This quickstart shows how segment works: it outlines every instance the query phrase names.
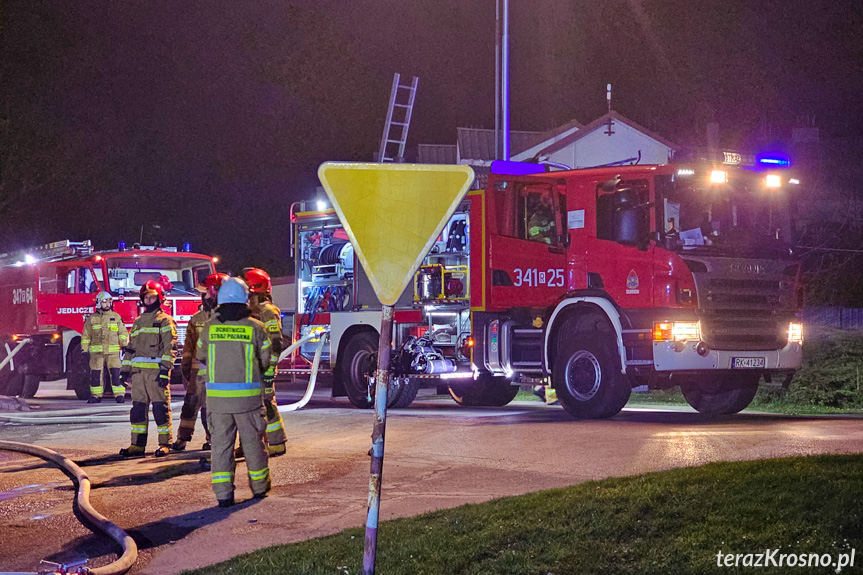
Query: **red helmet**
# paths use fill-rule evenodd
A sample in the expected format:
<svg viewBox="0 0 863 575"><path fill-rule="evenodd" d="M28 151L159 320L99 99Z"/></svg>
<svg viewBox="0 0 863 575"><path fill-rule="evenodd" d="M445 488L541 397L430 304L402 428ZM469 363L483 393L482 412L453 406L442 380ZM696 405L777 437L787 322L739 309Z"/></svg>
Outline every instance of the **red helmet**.
<svg viewBox="0 0 863 575"><path fill-rule="evenodd" d="M248 285L251 293L256 293L267 294L271 292L271 280L269 274L260 268L252 268L245 271L243 278Z"/></svg>
<svg viewBox="0 0 863 575"><path fill-rule="evenodd" d="M202 294L206 294L207 297L215 300L220 287L221 287L223 281L230 277L224 273L213 273L207 277L201 285L197 288Z"/></svg>
<svg viewBox="0 0 863 575"><path fill-rule="evenodd" d="M148 280L140 290L140 298L143 303L144 298L151 295L155 295L159 297L160 302L165 302L165 296L164 289L161 282L154 280Z"/></svg>

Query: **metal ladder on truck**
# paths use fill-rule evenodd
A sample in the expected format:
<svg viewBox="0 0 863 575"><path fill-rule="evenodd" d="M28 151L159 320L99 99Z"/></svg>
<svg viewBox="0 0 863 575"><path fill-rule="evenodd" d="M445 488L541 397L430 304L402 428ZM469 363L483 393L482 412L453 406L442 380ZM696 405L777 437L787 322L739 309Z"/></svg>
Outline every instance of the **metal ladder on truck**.
<svg viewBox="0 0 863 575"><path fill-rule="evenodd" d="M387 115L380 146L380 150L376 156L376 162L402 162L404 158L404 153L418 82L418 77L413 77L411 84L400 84L400 74L395 72ZM389 155L397 147L397 154Z"/></svg>

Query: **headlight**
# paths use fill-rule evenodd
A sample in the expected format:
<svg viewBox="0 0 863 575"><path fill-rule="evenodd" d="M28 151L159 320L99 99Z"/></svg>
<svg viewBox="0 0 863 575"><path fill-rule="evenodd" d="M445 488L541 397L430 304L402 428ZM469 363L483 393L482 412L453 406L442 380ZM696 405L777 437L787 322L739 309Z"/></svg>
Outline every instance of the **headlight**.
<svg viewBox="0 0 863 575"><path fill-rule="evenodd" d="M782 179L780 175L774 174L768 174L765 178L765 188L771 188L775 189L777 188L781 188L782 184Z"/></svg>
<svg viewBox="0 0 863 575"><path fill-rule="evenodd" d="M802 323L794 322L789 323L788 339L788 343L803 343L803 327Z"/></svg>
<svg viewBox="0 0 863 575"><path fill-rule="evenodd" d="M701 341L700 322L696 321L694 322L658 322L654 324L654 341Z"/></svg>

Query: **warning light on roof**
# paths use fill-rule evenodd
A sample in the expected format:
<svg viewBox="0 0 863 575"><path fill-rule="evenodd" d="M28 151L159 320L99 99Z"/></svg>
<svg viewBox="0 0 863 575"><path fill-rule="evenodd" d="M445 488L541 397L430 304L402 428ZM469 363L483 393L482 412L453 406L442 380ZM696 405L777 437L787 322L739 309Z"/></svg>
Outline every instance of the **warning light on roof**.
<svg viewBox="0 0 863 575"><path fill-rule="evenodd" d="M124 241L120 241L118 244L118 250L121 251L125 251L126 249L126 242Z"/></svg>
<svg viewBox="0 0 863 575"><path fill-rule="evenodd" d="M728 173L724 170L712 170L710 176L710 184L723 184L728 182Z"/></svg>
<svg viewBox="0 0 863 575"><path fill-rule="evenodd" d="M782 154L777 154L773 154L759 155L757 158L757 163L762 166L781 167L790 167L791 164L789 156Z"/></svg>
<svg viewBox="0 0 863 575"><path fill-rule="evenodd" d="M186 252L191 252L191 244L188 242L187 242L183 244L183 251Z"/></svg>
<svg viewBox="0 0 863 575"><path fill-rule="evenodd" d="M499 160L493 160L491 166L491 174L512 175L516 176L523 175L527 175L539 173L543 173L546 171L544 166L540 164L523 162Z"/></svg>

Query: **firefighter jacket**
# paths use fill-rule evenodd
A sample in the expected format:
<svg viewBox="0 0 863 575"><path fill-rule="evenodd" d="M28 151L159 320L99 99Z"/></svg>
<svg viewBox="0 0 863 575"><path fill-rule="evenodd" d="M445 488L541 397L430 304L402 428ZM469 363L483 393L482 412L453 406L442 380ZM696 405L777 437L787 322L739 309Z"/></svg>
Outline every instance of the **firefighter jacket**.
<svg viewBox="0 0 863 575"><path fill-rule="evenodd" d="M97 311L90 315L85 321L81 341L81 350L85 353L91 353L120 354L121 348L127 345L129 340L129 335L120 315L113 311L104 311L97 309Z"/></svg>
<svg viewBox="0 0 863 575"><path fill-rule="evenodd" d="M282 335L281 310L270 301L262 301L252 309L252 317L263 323L271 344L271 358L267 374L273 376L277 365L279 356L283 348Z"/></svg>
<svg viewBox="0 0 863 575"><path fill-rule="evenodd" d="M196 355L196 349L202 328L214 316L214 310L205 310L202 306L190 319L187 328L181 359L181 371L184 377L187 381L191 381L195 374L201 367Z"/></svg>
<svg viewBox="0 0 863 575"><path fill-rule="evenodd" d="M157 369L162 368L170 370L173 366L174 348L177 343L177 334L174 319L160 308L154 311L142 313L134 322L131 329L130 340L122 364L122 370L127 371L139 371L145 369Z"/></svg>
<svg viewBox="0 0 863 575"><path fill-rule="evenodd" d="M211 413L242 413L263 408L262 374L269 367L271 343L262 323L250 317L234 320L224 320L216 314L201 330L196 356L206 367L207 374L206 395L207 410Z"/></svg>

